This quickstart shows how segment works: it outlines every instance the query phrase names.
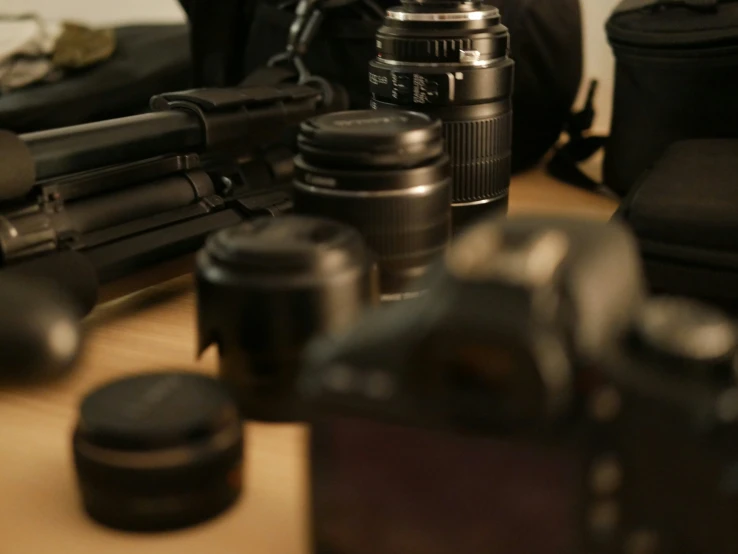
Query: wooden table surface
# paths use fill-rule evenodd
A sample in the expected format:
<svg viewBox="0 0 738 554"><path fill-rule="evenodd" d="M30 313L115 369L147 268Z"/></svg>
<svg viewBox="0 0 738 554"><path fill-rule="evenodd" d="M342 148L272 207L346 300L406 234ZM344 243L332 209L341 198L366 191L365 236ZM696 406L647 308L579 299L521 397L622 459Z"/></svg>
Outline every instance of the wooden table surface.
<svg viewBox="0 0 738 554"><path fill-rule="evenodd" d="M0 554L48 554L59 552L74 554L307 554L307 532L306 427L298 425L247 424L246 491L237 506L216 519L192 529L152 536L120 533L96 525L82 512L74 480L70 441L79 402L89 389L114 378L149 370L183 368L214 374L215 358L211 350L200 362L195 360L195 322L191 277L183 276L99 306L86 321L88 340L80 367L64 381L50 385L0 390ZM615 203L554 181L538 170L516 177L511 190L511 213L552 213L602 219L610 217ZM163 278L171 268L154 270L149 277Z"/></svg>

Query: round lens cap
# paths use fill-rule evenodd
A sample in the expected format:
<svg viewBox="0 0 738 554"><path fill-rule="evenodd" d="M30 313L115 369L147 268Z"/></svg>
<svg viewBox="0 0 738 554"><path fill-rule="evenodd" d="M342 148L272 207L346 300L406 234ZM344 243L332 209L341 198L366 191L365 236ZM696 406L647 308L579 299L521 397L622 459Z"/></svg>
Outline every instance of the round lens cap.
<svg viewBox="0 0 738 554"><path fill-rule="evenodd" d="M234 401L219 382L206 376L188 372L161 372L134 376L110 383L90 393L81 403L78 423L73 436L74 459L83 503L88 514L98 522L113 528L132 531L161 531L193 525L214 517L233 504L241 493L243 449L243 434L239 411Z"/></svg>
<svg viewBox="0 0 738 554"><path fill-rule="evenodd" d="M397 165L408 166L420 164L443 154L442 122L421 113L399 110L381 109L338 112L312 118L302 123L300 128L299 143L300 153L307 157L317 157L339 163L350 163L380 167Z"/></svg>

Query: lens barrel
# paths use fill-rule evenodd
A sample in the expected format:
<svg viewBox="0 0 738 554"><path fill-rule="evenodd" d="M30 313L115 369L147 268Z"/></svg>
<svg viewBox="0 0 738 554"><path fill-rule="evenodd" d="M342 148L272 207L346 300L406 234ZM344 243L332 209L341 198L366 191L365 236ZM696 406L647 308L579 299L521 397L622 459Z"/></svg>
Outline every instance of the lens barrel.
<svg viewBox="0 0 738 554"><path fill-rule="evenodd" d="M421 286L418 279L424 275L429 265L447 247L451 230L451 185L449 160L444 151L441 123L424 114L393 110L365 110L335 113L316 117L302 123L298 137L299 154L295 161L294 200L296 213L329 218L351 225L359 230L369 247L377 257L380 274L380 286L383 300L401 299L418 293Z"/></svg>
<svg viewBox="0 0 738 554"><path fill-rule="evenodd" d="M476 2L431 2L407 1L401 6L390 9L376 36L377 56L370 64L369 76L373 108L398 108L422 112L443 121L443 132L451 162L453 179L454 226L461 227L476 217L493 209L507 211L511 169L512 125L512 102L514 63L509 57L509 31L502 24L498 8Z"/></svg>
<svg viewBox="0 0 738 554"><path fill-rule="evenodd" d="M210 344L217 344L219 351L219 375L233 393L245 418L269 421L293 421L301 418L298 399L293 385L305 344L315 336L340 332L351 326L368 307L378 303L378 285L375 261L358 232L354 229L334 221L295 216L286 216L281 218L263 218L221 231L211 236L196 257L196 275L199 351L204 351Z"/></svg>

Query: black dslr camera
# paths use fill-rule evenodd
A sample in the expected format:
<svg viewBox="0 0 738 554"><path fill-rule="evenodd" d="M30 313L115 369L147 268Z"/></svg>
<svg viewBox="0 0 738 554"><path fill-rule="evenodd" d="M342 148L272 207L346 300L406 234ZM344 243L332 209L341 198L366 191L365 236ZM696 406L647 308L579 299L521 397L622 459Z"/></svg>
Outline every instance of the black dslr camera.
<svg viewBox="0 0 738 554"><path fill-rule="evenodd" d="M636 247L630 234L617 225L550 219L491 219L475 225L450 248L423 298L376 311L345 337L312 345L300 384L312 407L311 468L313 550L319 554L464 554L728 553L738 551L738 393L735 374L736 332L732 322L706 306L675 298L649 298L645 292Z"/></svg>

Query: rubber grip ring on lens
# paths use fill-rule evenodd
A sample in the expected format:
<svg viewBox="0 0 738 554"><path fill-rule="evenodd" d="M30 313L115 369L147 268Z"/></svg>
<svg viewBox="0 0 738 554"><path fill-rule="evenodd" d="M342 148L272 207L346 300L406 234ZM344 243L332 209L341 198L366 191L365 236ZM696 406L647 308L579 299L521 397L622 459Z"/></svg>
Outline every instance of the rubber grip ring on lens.
<svg viewBox="0 0 738 554"><path fill-rule="evenodd" d="M453 202L458 204L502 197L509 188L511 176L512 110L494 117L479 120L463 121L444 121L443 128L447 151L450 157L453 180Z"/></svg>

